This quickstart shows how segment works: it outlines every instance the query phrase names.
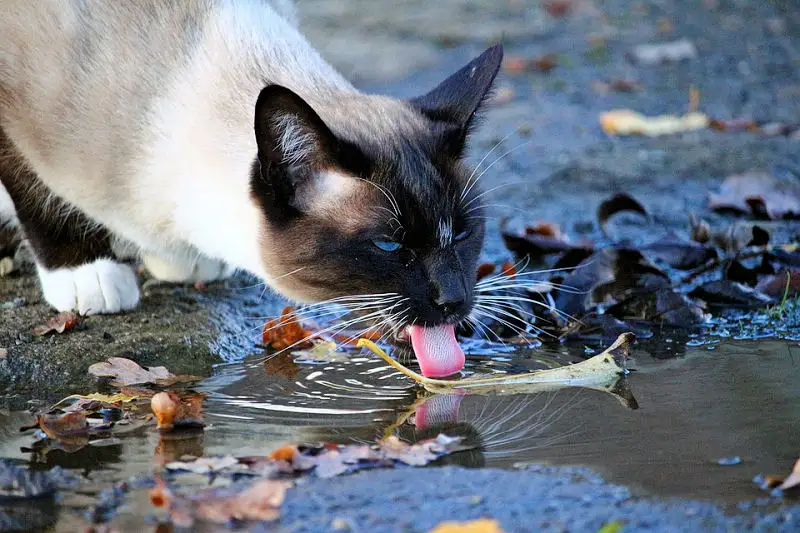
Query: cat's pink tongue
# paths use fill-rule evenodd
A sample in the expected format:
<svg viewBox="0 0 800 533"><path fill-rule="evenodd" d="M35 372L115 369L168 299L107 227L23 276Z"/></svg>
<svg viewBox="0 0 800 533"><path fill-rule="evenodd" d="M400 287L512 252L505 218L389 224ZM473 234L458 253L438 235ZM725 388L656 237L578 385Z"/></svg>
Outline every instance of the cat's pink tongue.
<svg viewBox="0 0 800 533"><path fill-rule="evenodd" d="M433 327L424 327L417 325L412 325L409 329L413 349L421 369L422 375L428 377L439 377L451 375L461 370L465 363L465 356L456 339L454 325L444 325Z"/></svg>

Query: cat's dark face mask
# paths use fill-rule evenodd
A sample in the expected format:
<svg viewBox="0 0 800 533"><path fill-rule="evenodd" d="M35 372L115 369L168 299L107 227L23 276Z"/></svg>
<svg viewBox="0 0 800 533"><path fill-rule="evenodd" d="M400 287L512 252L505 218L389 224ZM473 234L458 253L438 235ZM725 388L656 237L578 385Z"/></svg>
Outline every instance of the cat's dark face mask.
<svg viewBox="0 0 800 533"><path fill-rule="evenodd" d="M276 275L269 283L290 298L304 302L335 301L349 306L370 320L359 324L360 329L371 323L394 338L409 339L425 376L449 375L462 369L465 358L455 339L455 327L469 316L474 300L477 263L484 237L483 199L475 174L461 163L469 130L500 66L503 48L495 45L429 93L407 103L425 127L414 133L366 142L349 141L333 132L310 106L291 90L276 86L265 87L257 103L255 123L259 152L252 179L253 198L264 211L263 261L267 271Z"/></svg>

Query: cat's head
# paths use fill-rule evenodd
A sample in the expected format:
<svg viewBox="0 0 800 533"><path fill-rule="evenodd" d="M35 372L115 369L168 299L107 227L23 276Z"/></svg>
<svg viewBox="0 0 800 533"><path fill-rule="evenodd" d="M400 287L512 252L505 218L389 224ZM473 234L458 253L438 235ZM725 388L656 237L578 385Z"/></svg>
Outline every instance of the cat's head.
<svg viewBox="0 0 800 533"><path fill-rule="evenodd" d="M262 259L272 286L292 299L306 303L362 295L351 303L374 315L385 329L399 330L410 324L448 328L466 319L473 305L477 262L485 234L481 193L472 170L462 163L467 138L500 66L503 48L496 44L423 97L406 101L358 94L338 96L339 101L304 99L283 86L267 86L262 92L256 105L255 128L259 154L252 175L252 196L264 212Z"/></svg>

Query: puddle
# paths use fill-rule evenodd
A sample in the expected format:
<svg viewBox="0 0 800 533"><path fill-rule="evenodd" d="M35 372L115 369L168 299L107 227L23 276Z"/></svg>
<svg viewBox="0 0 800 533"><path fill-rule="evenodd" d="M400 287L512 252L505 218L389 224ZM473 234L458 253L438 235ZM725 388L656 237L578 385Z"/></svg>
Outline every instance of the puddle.
<svg viewBox="0 0 800 533"><path fill-rule="evenodd" d="M408 440L421 440L443 432L462 435L479 443L481 449L446 457L445 462L470 467L518 467L527 463L590 466L610 481L630 486L637 494L706 499L731 504L764 496L750 482L757 473L783 473L796 458L800 419L800 349L789 341L727 342L671 341L664 339L637 344L633 351L635 371L626 380L639 406L632 410L610 392L575 388L536 394L482 396L464 393L430 396L415 389L407 379L374 357L356 354L331 363L294 362L293 357L252 356L241 363L222 366L198 387L209 394L205 409L208 425L205 432L161 438L151 429L104 447L89 446L70 454L62 450L30 452L31 436L17 431L31 420L24 412L0 413L0 456L29 461L32 468L47 469L57 465L89 478L101 488L132 475L151 472L154 453L170 460L185 455L261 455L283 444L296 441L369 442L393 432ZM585 347L574 345L469 357L467 370L483 372L526 371L575 360ZM663 347L685 350L683 356L664 359ZM650 353L650 346L658 346L660 351Z"/></svg>

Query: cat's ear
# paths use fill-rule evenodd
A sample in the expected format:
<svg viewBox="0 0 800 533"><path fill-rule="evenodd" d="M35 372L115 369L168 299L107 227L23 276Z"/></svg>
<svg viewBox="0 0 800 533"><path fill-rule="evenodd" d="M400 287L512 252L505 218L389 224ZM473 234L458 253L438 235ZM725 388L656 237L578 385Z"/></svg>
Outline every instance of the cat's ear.
<svg viewBox="0 0 800 533"><path fill-rule="evenodd" d="M337 188L327 182L333 179L341 180L348 176L359 176L365 172L366 159L356 146L338 139L308 103L290 89L276 85L264 87L258 98L255 110L255 135L257 140L260 179L255 183L256 190L265 200L269 200L273 211L288 214L305 212L322 197ZM342 183L337 183L339 190L344 188Z"/></svg>
<svg viewBox="0 0 800 533"><path fill-rule="evenodd" d="M503 56L503 46L496 43L425 95L411 100L412 105L432 121L444 123L448 132L449 144L462 145L477 112L489 93L493 82L500 68Z"/></svg>
<svg viewBox="0 0 800 533"><path fill-rule="evenodd" d="M291 90L277 85L269 85L262 90L257 101L255 111L255 132L258 149L258 156L262 165L278 165L295 174L299 174L332 165L337 151L338 142L335 136L309 104Z"/></svg>

